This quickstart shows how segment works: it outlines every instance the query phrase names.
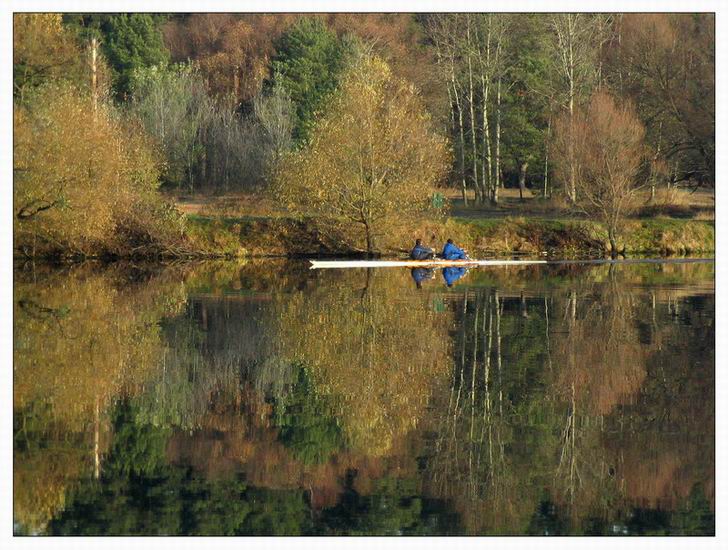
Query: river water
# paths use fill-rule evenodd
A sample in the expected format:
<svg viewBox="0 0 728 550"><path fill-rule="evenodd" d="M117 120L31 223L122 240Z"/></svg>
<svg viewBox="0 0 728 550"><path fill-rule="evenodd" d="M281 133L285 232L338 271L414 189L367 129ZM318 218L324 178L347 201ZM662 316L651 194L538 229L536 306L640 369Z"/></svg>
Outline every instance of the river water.
<svg viewBox="0 0 728 550"><path fill-rule="evenodd" d="M713 534L715 490L715 325L714 266L712 262L597 265L570 264L476 268L466 271L411 271L406 268L311 270L303 260L149 266L122 264L54 269L32 266L16 270L14 293L14 526L16 534L324 534L604 534Z"/></svg>

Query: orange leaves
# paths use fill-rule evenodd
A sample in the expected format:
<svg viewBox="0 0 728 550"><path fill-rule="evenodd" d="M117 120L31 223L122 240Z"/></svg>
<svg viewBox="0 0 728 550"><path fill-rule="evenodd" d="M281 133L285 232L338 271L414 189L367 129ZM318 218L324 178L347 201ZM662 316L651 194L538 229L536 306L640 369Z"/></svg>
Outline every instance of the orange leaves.
<svg viewBox="0 0 728 550"><path fill-rule="evenodd" d="M194 14L183 20L172 20L164 26L165 42L175 61L197 60L212 92L221 96L235 94L237 102L249 101L258 93L268 72L268 62L273 53L273 41L300 16L292 14L255 14L237 15L215 13L211 14Z"/></svg>
<svg viewBox="0 0 728 550"><path fill-rule="evenodd" d="M585 109L577 109L573 115L566 113L558 118L554 126L554 157L557 169L565 182L574 173L579 196L586 198L584 206L594 215L607 224L614 255L615 233L622 217L632 206L631 201L638 187L636 179L644 154L644 139L645 131L631 103L626 101L618 105L614 98L605 92L596 92Z"/></svg>

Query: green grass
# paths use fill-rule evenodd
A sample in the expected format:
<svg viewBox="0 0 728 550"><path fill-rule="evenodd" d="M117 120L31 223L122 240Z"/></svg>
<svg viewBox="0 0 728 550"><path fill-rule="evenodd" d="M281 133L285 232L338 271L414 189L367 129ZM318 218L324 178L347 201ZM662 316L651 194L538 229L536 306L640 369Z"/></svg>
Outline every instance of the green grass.
<svg viewBox="0 0 728 550"><path fill-rule="evenodd" d="M452 218L453 222L465 231L460 235L466 246L488 252L506 254L521 253L532 254L547 252L567 257L604 254L609 250L607 231L602 223L589 220L555 219L544 220L519 217L490 219ZM620 250L623 246L627 254L682 255L713 252L715 238L713 222L707 221L661 218L633 220L625 222L618 243Z"/></svg>
<svg viewBox="0 0 728 550"><path fill-rule="evenodd" d="M439 224L441 234L451 236L460 244L472 252L477 251L481 254L514 254L539 255L544 252L561 257L597 257L606 255L609 249L607 233L603 224L592 220L507 218L470 218L452 217ZM240 217L187 215L186 233L192 245L205 253L226 256L260 255L315 254L319 252L319 244L311 237L309 225L291 219L247 216ZM625 222L619 240L620 250L623 246L627 255L658 255L663 256L714 253L715 235L713 221L660 218L632 220Z"/></svg>
<svg viewBox="0 0 728 550"><path fill-rule="evenodd" d="M656 252L666 255L685 255L698 253L715 252L715 230L713 221L689 220L682 220L663 218L655 218L631 223L628 228L626 239L628 249L637 252Z"/></svg>
<svg viewBox="0 0 728 550"><path fill-rule="evenodd" d="M185 234L192 247L204 253L225 256L241 256L246 254L246 250L241 239L242 220L236 218L216 217L193 215L188 215L186 219Z"/></svg>

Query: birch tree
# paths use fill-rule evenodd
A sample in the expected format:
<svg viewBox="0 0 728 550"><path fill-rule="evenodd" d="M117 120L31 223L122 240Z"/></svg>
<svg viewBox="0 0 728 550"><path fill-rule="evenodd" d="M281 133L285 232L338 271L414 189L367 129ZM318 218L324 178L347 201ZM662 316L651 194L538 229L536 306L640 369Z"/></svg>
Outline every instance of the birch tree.
<svg viewBox="0 0 728 550"><path fill-rule="evenodd" d="M554 60L554 94L561 106L568 112L569 120L573 121L575 110L584 100L598 79L599 69L599 53L605 40L607 25L603 18L608 16L577 13L563 13L550 16L549 24L552 36L552 49ZM576 184L576 167L573 148L569 147L569 168L567 176L567 194L573 203L577 201Z"/></svg>
<svg viewBox="0 0 728 550"><path fill-rule="evenodd" d="M130 108L131 113L141 120L148 133L158 141L164 152L167 162L164 177L168 182L179 185L186 184L191 191L194 187L195 172L204 155L201 132L210 114L211 106L204 84L194 65L177 65L169 67L160 66L147 69L138 69L133 73L131 86L133 96Z"/></svg>
<svg viewBox="0 0 728 550"><path fill-rule="evenodd" d="M280 83L277 78L269 94L262 96L257 96L254 101L254 117L262 131L262 135L268 146L268 154L265 161L272 168L292 146L293 142L292 135L294 127L295 107L284 87Z"/></svg>
<svg viewBox="0 0 728 550"><path fill-rule="evenodd" d="M459 24L464 16L457 14L434 14L425 19L425 30L436 51L437 66L440 70L441 80L445 83L448 98L453 139L457 155L457 178L461 188L464 205L468 205L465 160L464 97L459 79L460 65L459 67L460 57L457 45L457 36Z"/></svg>

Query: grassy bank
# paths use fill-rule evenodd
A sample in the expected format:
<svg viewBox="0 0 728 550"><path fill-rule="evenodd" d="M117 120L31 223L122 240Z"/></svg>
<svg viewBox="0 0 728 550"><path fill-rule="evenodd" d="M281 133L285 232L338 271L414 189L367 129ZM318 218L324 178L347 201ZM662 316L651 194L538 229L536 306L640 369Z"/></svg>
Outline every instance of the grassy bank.
<svg viewBox="0 0 728 550"><path fill-rule="evenodd" d="M468 243L473 249L492 254L546 254L564 257L578 257L585 256L600 257L606 255L610 249L606 228L599 222L583 220L529 220L522 218L507 218L500 220L456 220L457 224L464 227ZM618 243L619 250L624 249L626 255L680 256L713 253L715 244L714 222L658 218L645 220L630 220L625 222Z"/></svg>
<svg viewBox="0 0 728 550"><path fill-rule="evenodd" d="M419 237L429 246L439 249L448 237L478 257L509 256L549 256L563 258L597 258L607 256L609 248L606 230L597 222L585 220L558 220L515 218L468 218L452 217L439 221L425 221L389 235L382 243L381 252L382 256L396 256L407 252L414 238ZM128 258L200 258L335 256L352 255L352 251L318 233L309 221L282 217L228 216L191 214L186 216L182 235L171 245L161 247L152 243L129 254L103 251L98 255L54 253L35 257L53 260L81 260L96 257L109 260ZM626 221L618 246L629 256L666 256L708 255L714 252L715 237L714 224L710 221L657 218Z"/></svg>
<svg viewBox="0 0 728 550"><path fill-rule="evenodd" d="M512 255L516 254L533 256L547 254L560 257L601 257L607 255L609 247L606 230L598 222L582 220L530 220L523 218L480 219L450 218L441 222L423 222L408 235L391 235L381 252L385 255L401 254L410 244L413 237L420 236L429 246L438 247L449 237L479 256ZM327 241L306 222L288 218L222 217L190 215L187 220L187 233L195 247L208 254L262 256L346 255L347 250ZM624 248L626 256L635 255L669 256L710 254L714 252L714 224L707 221L666 219L658 218L646 220L631 220L625 223L619 247Z"/></svg>

